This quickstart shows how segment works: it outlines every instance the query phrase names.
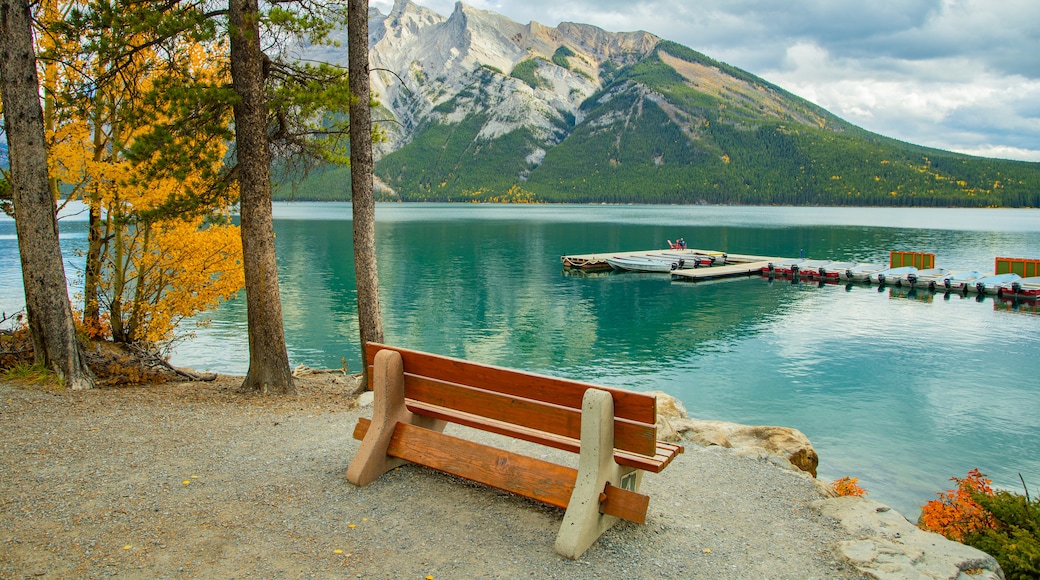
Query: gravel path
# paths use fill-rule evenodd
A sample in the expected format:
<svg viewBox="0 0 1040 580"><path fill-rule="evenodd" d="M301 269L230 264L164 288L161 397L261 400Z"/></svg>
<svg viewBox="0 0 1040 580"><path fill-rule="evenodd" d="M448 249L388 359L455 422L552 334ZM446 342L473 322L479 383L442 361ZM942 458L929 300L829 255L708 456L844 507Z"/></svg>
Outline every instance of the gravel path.
<svg viewBox="0 0 1040 580"><path fill-rule="evenodd" d="M833 555L832 545L847 536L835 523L812 510L807 503L820 497L809 476L779 467L768 459L739 456L725 449L692 446L661 474L647 474L642 489L652 497L646 526L621 521L576 562L562 559L552 549L563 511L419 467L405 466L360 489L347 483L343 474L358 444L350 435L358 416L371 414L348 399L348 378L320 375L300 380L300 396L268 399L235 393L240 378L222 377L214 382L56 393L0 384L0 578L87 578L113 576L136 578L778 578L861 578ZM494 444L574 464L571 454L496 438ZM465 436L490 441L494 436L469 432Z"/></svg>

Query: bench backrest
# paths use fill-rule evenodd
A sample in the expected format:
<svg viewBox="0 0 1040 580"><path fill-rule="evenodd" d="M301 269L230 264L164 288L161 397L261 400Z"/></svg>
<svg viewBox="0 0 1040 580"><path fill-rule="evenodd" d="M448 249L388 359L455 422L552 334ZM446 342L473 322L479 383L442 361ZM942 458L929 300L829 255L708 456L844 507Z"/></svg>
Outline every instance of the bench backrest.
<svg viewBox="0 0 1040 580"><path fill-rule="evenodd" d="M386 348L401 353L404 371L406 406L414 412L575 452L579 450L582 398L589 387L611 392L614 404L615 426L615 449L653 457L656 451L656 400L652 395L469 362L458 359L369 342L366 346L366 362L371 367L377 352Z"/></svg>

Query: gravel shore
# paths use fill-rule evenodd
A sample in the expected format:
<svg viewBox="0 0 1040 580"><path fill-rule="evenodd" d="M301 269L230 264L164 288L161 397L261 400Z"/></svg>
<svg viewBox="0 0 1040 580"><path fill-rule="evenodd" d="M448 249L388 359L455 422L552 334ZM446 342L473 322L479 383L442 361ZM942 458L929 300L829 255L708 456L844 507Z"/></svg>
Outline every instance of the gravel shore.
<svg viewBox="0 0 1040 580"><path fill-rule="evenodd" d="M242 378L222 376L215 381L60 393L0 383L0 578L86 578L116 576L135 578L793 578L863 578L835 556L833 545L850 537L835 521L824 517L808 505L820 497L809 475L783 468L767 457L741 456L725 448L689 446L666 471L644 477L643 491L652 497L646 526L620 522L577 561L562 559L552 549L564 511L415 466L396 469L363 489L350 485L343 474L359 443L350 437L358 416L372 413L350 399L351 377L317 375L299 379L299 396L264 398L235 392ZM574 465L576 456L449 426L450 432Z"/></svg>

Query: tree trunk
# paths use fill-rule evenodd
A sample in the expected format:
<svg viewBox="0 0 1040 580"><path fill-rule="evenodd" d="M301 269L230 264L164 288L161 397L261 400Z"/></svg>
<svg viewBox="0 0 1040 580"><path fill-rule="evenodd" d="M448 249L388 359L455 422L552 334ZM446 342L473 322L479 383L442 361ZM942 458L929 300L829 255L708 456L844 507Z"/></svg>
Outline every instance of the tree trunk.
<svg viewBox="0 0 1040 580"><path fill-rule="evenodd" d="M274 241L270 173L271 157L267 135L267 105L263 90L264 76L264 56L259 45L258 0L230 0L229 7L231 73L233 88L239 99L234 106L234 112L240 196L241 228L246 295L250 362L243 388L264 393L294 393L295 389L290 370L285 343Z"/></svg>
<svg viewBox="0 0 1040 580"><path fill-rule="evenodd" d="M54 200L50 191L44 135L44 122L32 35L29 0L0 0L0 94L4 107L3 114L9 149L11 186L29 325L33 342L35 362L53 370L72 389L93 388L93 374L86 365L76 336L59 242Z"/></svg>
<svg viewBox="0 0 1040 580"><path fill-rule="evenodd" d="M351 167L354 258L355 264L360 338L363 353L367 342L383 342L384 338L381 318L375 238L375 207L373 191L373 174L372 129L370 104L368 0L348 0L348 63L349 87L352 94L349 110L350 161ZM363 363L364 385L368 384L368 365Z"/></svg>

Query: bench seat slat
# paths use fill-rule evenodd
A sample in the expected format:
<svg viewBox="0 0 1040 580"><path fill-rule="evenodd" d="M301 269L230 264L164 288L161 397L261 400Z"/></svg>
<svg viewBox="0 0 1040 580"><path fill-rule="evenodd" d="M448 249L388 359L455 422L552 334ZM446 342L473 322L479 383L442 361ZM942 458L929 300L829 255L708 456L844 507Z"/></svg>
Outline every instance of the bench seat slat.
<svg viewBox="0 0 1040 580"><path fill-rule="evenodd" d="M394 350L401 354L406 374L411 369L422 369L422 374L433 376L452 383L476 386L484 389L581 410L583 392L592 387L610 392L614 400L615 416L633 421L652 425L656 423L656 406L652 395L628 390L596 385L488 365L473 363L458 359L369 342L366 346L366 364L371 366L378 351L384 349Z"/></svg>
<svg viewBox="0 0 1040 580"><path fill-rule="evenodd" d="M409 409L422 415L444 420L470 427L503 435L511 436L519 439L574 453L580 453L580 440L556 436L487 419L482 417L441 408L412 401L406 401L406 405ZM614 456L616 462L621 465L654 473L658 473L666 467L676 455L683 452L683 446L658 441L655 456L647 456L616 450ZM352 437L359 440L363 439L370 423L369 418L360 418Z"/></svg>
<svg viewBox="0 0 1040 580"><path fill-rule="evenodd" d="M561 508L568 506L577 476L576 469L499 449L408 424L397 423L387 451L388 455L536 500ZM648 496L608 485L600 508L600 512L644 524L649 501ZM370 424L370 420L362 419L355 430L355 437L363 437Z"/></svg>
<svg viewBox="0 0 1040 580"><path fill-rule="evenodd" d="M408 399L428 404L440 408L446 408L517 426L517 429L539 431L572 439L580 439L581 411L516 396L506 395L480 388L456 384L415 375L405 372L405 395ZM614 433L614 447L642 455L654 455L656 447L656 426L615 418ZM513 433L499 433L508 435Z"/></svg>

